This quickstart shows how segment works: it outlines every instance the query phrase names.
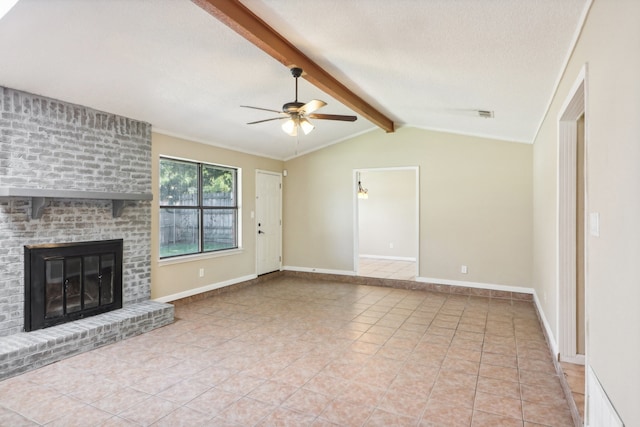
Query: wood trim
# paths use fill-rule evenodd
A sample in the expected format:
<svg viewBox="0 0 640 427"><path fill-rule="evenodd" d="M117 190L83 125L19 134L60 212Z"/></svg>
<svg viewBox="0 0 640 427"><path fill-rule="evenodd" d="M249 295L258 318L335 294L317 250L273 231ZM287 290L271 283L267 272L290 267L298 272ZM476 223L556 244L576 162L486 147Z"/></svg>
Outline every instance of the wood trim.
<svg viewBox="0 0 640 427"><path fill-rule="evenodd" d="M238 0L191 0L197 5L232 29L281 63L289 68L298 67L304 70L303 77L312 84L350 108L387 132L395 132L394 122L361 98L323 69L261 19L252 12Z"/></svg>

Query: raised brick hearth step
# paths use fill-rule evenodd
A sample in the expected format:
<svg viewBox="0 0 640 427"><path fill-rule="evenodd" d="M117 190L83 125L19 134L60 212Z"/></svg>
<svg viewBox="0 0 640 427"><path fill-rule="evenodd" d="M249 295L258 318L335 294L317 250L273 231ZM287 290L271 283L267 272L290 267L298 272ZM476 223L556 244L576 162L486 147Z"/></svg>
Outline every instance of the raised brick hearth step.
<svg viewBox="0 0 640 427"><path fill-rule="evenodd" d="M0 381L19 374L104 345L109 344L144 333L173 322L174 318L174 306L171 304L149 301L128 305L121 309L60 325L31 332L20 333L5 337L0 337Z"/></svg>

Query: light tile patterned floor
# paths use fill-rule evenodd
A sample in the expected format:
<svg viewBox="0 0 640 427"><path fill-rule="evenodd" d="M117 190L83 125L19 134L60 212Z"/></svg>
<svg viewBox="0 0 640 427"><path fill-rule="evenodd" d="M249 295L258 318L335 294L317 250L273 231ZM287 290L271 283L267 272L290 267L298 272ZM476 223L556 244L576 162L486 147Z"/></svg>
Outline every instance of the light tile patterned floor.
<svg viewBox="0 0 640 427"><path fill-rule="evenodd" d="M584 415L585 405L585 367L584 365L562 362L561 365L566 379L571 391L573 399L576 405L581 418L583 420L585 419Z"/></svg>
<svg viewBox="0 0 640 427"><path fill-rule="evenodd" d="M406 261L381 259L361 257L359 259L359 264L358 275L368 277L384 278L404 280L415 280L416 276L416 261Z"/></svg>
<svg viewBox="0 0 640 427"><path fill-rule="evenodd" d="M532 304L528 302L482 298L284 277L246 288L176 307L177 322L150 333L98 349L0 383L0 426L10 426L243 426L565 426L574 425Z"/></svg>

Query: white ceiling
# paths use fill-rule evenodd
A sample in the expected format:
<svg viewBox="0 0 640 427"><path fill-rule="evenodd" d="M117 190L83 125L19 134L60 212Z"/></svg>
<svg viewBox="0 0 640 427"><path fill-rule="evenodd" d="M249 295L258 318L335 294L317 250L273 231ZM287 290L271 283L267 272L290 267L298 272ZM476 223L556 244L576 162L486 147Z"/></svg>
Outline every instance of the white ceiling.
<svg viewBox="0 0 640 427"><path fill-rule="evenodd" d="M0 22L0 85L31 92L152 123L155 130L211 144L280 159L285 159L372 130L383 132L361 116L355 123L314 120L315 131L297 138L282 133L279 120L249 126L244 123L275 116L268 112L239 108L245 104L277 110L294 98L294 80L286 68L188 0L21 0ZM341 82L396 122L396 126L405 125L531 143L544 115L582 19L586 0L241 0L250 9ZM319 113L355 114L301 78L299 100L321 99L329 103ZM480 109L495 111L495 119L481 119L469 111Z"/></svg>

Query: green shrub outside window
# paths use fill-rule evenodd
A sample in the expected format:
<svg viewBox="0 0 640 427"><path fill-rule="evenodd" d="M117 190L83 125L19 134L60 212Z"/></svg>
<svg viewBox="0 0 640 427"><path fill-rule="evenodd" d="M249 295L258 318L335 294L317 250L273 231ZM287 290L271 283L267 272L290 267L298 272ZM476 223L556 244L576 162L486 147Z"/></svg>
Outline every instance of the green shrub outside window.
<svg viewBox="0 0 640 427"><path fill-rule="evenodd" d="M238 169L224 166L173 159L162 157L160 163L160 258L164 258L232 249L238 248L238 199L237 195Z"/></svg>

